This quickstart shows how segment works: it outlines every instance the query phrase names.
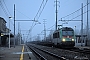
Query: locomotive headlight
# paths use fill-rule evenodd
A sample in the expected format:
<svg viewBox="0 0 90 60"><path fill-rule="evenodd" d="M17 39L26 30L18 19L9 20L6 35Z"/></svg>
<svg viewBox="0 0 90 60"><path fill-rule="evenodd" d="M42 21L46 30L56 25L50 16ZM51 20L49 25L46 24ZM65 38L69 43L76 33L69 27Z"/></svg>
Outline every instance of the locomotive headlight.
<svg viewBox="0 0 90 60"><path fill-rule="evenodd" d="M71 40L74 41L74 39Z"/></svg>
<svg viewBox="0 0 90 60"><path fill-rule="evenodd" d="M64 37L62 41L65 41Z"/></svg>

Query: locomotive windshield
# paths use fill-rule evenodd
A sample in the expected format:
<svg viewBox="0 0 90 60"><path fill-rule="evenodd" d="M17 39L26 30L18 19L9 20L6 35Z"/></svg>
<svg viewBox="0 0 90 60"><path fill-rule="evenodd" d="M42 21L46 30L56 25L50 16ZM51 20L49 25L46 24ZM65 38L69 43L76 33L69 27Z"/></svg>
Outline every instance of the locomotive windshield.
<svg viewBox="0 0 90 60"><path fill-rule="evenodd" d="M68 35L69 36L73 36L74 35L74 31L62 31L62 35L64 36Z"/></svg>

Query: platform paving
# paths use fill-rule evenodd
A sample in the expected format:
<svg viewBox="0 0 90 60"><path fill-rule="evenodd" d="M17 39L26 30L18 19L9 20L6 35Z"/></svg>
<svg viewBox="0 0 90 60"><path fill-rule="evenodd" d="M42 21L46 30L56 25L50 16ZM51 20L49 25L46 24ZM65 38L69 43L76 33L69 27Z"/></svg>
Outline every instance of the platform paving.
<svg viewBox="0 0 90 60"><path fill-rule="evenodd" d="M86 49L90 50L90 46L77 46L76 48L82 49Z"/></svg>
<svg viewBox="0 0 90 60"><path fill-rule="evenodd" d="M0 60L37 60L35 56L33 54L26 46L27 45L22 44L24 45L19 45L14 47L16 48L12 47L10 49L7 47L0 47ZM29 56L32 55L34 56ZM24 48L23 49L23 47L24 47ZM29 50L29 51L28 52L28 50Z"/></svg>

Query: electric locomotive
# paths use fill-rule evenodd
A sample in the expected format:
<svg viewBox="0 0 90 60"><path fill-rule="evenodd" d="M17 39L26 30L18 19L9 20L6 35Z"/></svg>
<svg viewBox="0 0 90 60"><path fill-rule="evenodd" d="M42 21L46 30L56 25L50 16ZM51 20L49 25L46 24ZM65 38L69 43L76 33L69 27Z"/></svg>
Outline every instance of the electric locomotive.
<svg viewBox="0 0 90 60"><path fill-rule="evenodd" d="M52 43L57 46L64 47L74 47L75 45L75 37L74 30L70 27L63 27L57 30L53 33L53 38Z"/></svg>

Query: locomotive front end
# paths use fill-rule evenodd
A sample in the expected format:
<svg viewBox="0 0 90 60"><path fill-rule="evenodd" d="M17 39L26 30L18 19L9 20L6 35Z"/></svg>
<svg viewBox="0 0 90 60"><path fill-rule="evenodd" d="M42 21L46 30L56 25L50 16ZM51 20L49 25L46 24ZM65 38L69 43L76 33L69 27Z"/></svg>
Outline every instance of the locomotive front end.
<svg viewBox="0 0 90 60"><path fill-rule="evenodd" d="M72 47L75 46L75 39L74 30L70 28L65 28L67 29L63 29L62 32L62 38L61 45L64 46L68 46Z"/></svg>

